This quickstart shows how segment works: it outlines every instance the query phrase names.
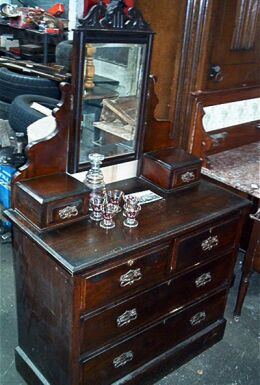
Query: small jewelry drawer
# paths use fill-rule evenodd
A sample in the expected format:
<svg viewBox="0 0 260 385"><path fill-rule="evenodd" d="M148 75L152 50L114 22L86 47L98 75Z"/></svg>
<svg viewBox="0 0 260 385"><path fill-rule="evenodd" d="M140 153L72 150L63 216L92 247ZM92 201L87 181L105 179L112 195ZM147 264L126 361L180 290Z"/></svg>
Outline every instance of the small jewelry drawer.
<svg viewBox="0 0 260 385"><path fill-rule="evenodd" d="M70 221L74 219L75 220L81 216L86 215L87 211L86 203L84 201L84 197L78 197L78 199L71 199L60 202L56 202L52 204L49 205L47 209L47 224L59 223L63 223L70 220Z"/></svg>
<svg viewBox="0 0 260 385"><path fill-rule="evenodd" d="M86 185L73 177L65 173L54 174L38 177L23 181L17 183L17 191L16 210L20 212L26 218L40 231L46 231L66 225L87 217L88 213L89 190Z"/></svg>
<svg viewBox="0 0 260 385"><path fill-rule="evenodd" d="M146 329L142 332L108 349L100 354L85 359L82 363L82 369L83 385L90 385L97 384L102 385L107 385L107 373L110 373L109 382L110 383L129 373L180 342L203 329L210 324L223 317L226 296L226 292L222 291L194 305L175 315L165 319L157 324Z"/></svg>
<svg viewBox="0 0 260 385"><path fill-rule="evenodd" d="M101 312L84 316L81 317L81 332L80 336L81 346L80 351L83 352L94 350L98 347L126 334L133 331L133 330L165 315L189 303L193 302L203 296L224 285L229 283L232 274L234 261L233 251L205 265L195 269L192 272L184 274L165 282L152 289L137 295L121 303Z"/></svg>
<svg viewBox="0 0 260 385"><path fill-rule="evenodd" d="M176 239L174 244L172 264L172 270L179 271L192 266L203 261L204 260L225 250L230 249L234 246L239 220L237 216L221 222L212 223L212 225Z"/></svg>
<svg viewBox="0 0 260 385"><path fill-rule="evenodd" d="M172 243L167 243L133 255L119 264L106 266L103 271L100 268L98 272L83 276L81 276L81 311L84 312L95 309L121 298L132 295L136 292L152 286L166 279L170 272L170 264Z"/></svg>
<svg viewBox="0 0 260 385"><path fill-rule="evenodd" d="M193 167L185 169L177 170L175 172L173 176L173 183L172 187L178 188L176 187L182 187L186 185L188 185L197 181L200 179L200 166L196 166L198 167Z"/></svg>

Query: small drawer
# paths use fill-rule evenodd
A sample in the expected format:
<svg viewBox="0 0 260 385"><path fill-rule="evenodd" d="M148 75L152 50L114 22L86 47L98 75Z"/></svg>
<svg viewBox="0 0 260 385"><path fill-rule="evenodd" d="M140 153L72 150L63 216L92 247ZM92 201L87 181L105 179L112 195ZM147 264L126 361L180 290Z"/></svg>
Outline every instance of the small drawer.
<svg viewBox="0 0 260 385"><path fill-rule="evenodd" d="M81 310L85 312L102 306L128 295L132 295L138 291L154 285L167 278L170 271L170 264L172 243L167 243L140 253L135 254L130 257L119 264L114 266L107 266L104 270L96 272L92 274L81 277Z"/></svg>
<svg viewBox="0 0 260 385"><path fill-rule="evenodd" d="M67 199L60 202L56 202L49 205L47 209L47 219L46 221L48 225L56 223L64 223L68 221L75 220L88 213L88 199L85 197L78 197L78 199Z"/></svg>
<svg viewBox="0 0 260 385"><path fill-rule="evenodd" d="M234 261L233 252L232 252L213 261L190 272L172 279L159 285L155 288L135 296L130 299L97 314L82 317L80 342L81 340L81 353L88 351L94 350L99 346L130 332L137 328L163 316L185 305L194 301L218 288L229 283L232 275Z"/></svg>
<svg viewBox="0 0 260 385"><path fill-rule="evenodd" d="M178 271L179 271L192 266L224 250L231 249L234 245L239 221L239 217L237 216L230 219L212 224L212 225L176 239L174 246L172 264L172 269Z"/></svg>
<svg viewBox="0 0 260 385"><path fill-rule="evenodd" d="M172 188L175 187L180 187L191 184L198 181L200 178L200 170L201 170L200 166L198 166L196 167L189 168L182 170L176 170L173 176L173 181Z"/></svg>
<svg viewBox="0 0 260 385"><path fill-rule="evenodd" d="M210 324L223 317L226 299L226 292L222 291L194 305L175 315L170 317L134 336L96 356L85 360L82 364L82 369L83 385L90 385L97 384L102 385L108 385L146 363L158 355L161 354L188 337L203 329Z"/></svg>
<svg viewBox="0 0 260 385"><path fill-rule="evenodd" d="M89 190L86 185L68 174L64 173L58 173L34 178L22 181L17 183L17 196L15 209L20 212L27 219L40 231L47 231L84 218L88 215L88 210Z"/></svg>

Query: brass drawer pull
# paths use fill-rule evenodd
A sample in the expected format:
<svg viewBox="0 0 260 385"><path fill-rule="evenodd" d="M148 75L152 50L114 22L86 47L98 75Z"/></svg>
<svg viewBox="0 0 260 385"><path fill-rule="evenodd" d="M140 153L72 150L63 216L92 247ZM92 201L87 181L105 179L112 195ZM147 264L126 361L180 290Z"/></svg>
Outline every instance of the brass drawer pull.
<svg viewBox="0 0 260 385"><path fill-rule="evenodd" d="M129 362L133 360L134 356L132 351L128 351L115 358L114 357L113 364L115 368L117 368L121 367L125 365Z"/></svg>
<svg viewBox="0 0 260 385"><path fill-rule="evenodd" d="M195 173L193 172L187 172L181 175L181 180L186 183L190 182L196 178Z"/></svg>
<svg viewBox="0 0 260 385"><path fill-rule="evenodd" d="M63 219L68 219L72 217L77 216L79 213L76 206L68 206L64 208L60 210L59 210L58 214L60 218L60 219L65 220Z"/></svg>
<svg viewBox="0 0 260 385"><path fill-rule="evenodd" d="M201 243L202 250L205 251L210 250L215 247L218 246L219 242L218 236L217 235L215 236L210 236L205 240Z"/></svg>
<svg viewBox="0 0 260 385"><path fill-rule="evenodd" d="M212 278L211 274L212 273L208 272L206 273L205 273L198 277L195 281L196 288L197 287L201 287L205 285L210 282L211 282Z"/></svg>
<svg viewBox="0 0 260 385"><path fill-rule="evenodd" d="M127 325L134 320L136 320L138 316L136 308L126 311L121 315L117 318L117 326L120 327Z"/></svg>
<svg viewBox="0 0 260 385"><path fill-rule="evenodd" d="M123 287L134 284L134 283L142 278L142 274L140 268L134 270L130 270L125 274L120 277L120 286Z"/></svg>
<svg viewBox="0 0 260 385"><path fill-rule="evenodd" d="M203 310L203 312L199 312L194 315L190 320L191 325L194 326L198 324L204 320L205 320L206 316L206 314Z"/></svg>

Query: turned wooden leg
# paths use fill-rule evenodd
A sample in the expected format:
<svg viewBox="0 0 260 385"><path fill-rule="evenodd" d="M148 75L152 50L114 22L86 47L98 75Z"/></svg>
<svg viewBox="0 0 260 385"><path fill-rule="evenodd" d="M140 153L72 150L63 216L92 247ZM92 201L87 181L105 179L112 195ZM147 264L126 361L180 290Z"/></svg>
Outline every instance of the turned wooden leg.
<svg viewBox="0 0 260 385"><path fill-rule="evenodd" d="M259 252L259 246L260 242L259 238L260 232L260 224L259 219L255 215L251 215L251 218L254 219L254 222L250 238L248 249L245 255L244 261L242 269L242 274L239 287L234 313L234 320L239 321L244 300L248 289L250 277L252 269L254 258L258 256Z"/></svg>

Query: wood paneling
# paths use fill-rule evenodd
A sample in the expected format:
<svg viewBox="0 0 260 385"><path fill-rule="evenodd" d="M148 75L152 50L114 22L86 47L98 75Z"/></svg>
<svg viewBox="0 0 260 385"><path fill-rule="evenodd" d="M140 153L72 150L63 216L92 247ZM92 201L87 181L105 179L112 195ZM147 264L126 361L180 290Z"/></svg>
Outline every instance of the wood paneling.
<svg viewBox="0 0 260 385"><path fill-rule="evenodd" d="M136 5L142 12L145 19L150 25L155 34L151 68L151 73L155 75L158 79L155 90L159 100L155 115L157 119L171 119L171 111L174 107L174 100L176 91L177 73L179 59L184 28L184 19L187 0L163 0L159 1L143 0L137 0Z"/></svg>

